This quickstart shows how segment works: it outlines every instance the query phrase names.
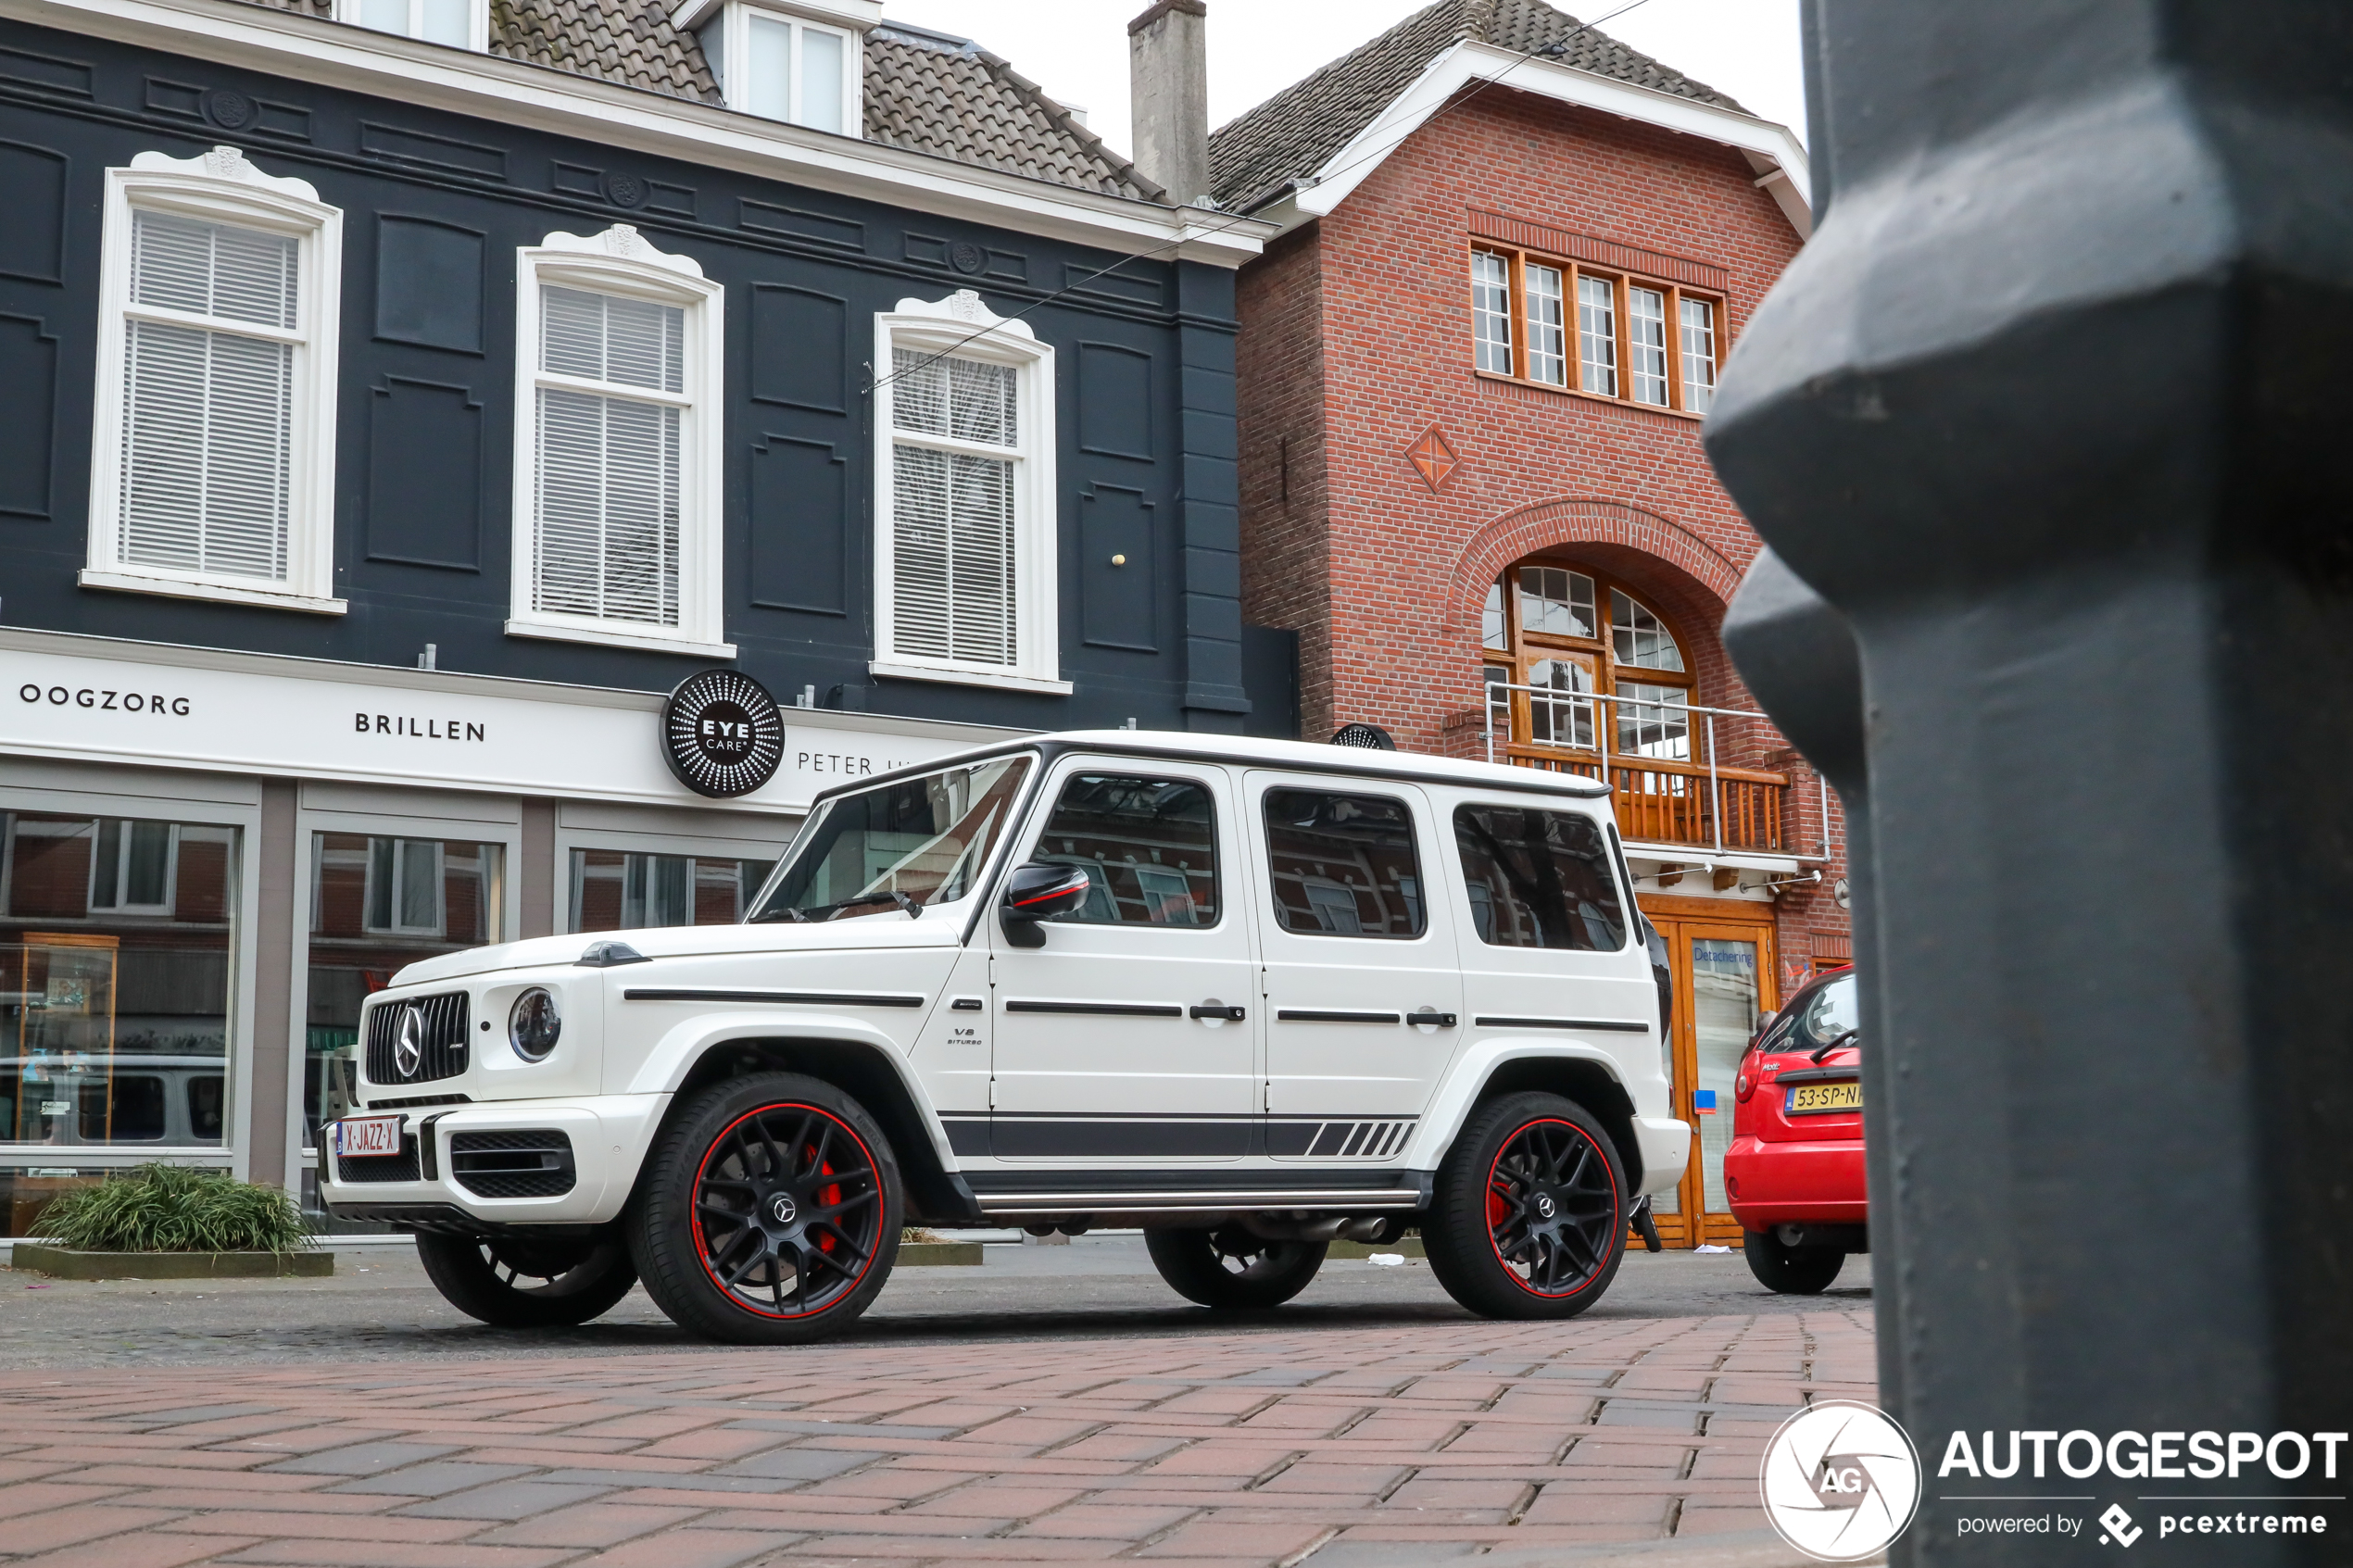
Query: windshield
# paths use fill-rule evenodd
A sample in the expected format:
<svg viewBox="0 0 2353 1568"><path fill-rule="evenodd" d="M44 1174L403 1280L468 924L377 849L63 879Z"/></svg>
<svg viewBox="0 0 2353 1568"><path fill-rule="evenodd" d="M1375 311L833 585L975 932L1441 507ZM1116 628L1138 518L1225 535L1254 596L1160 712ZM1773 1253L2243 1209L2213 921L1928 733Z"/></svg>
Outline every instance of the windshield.
<svg viewBox="0 0 2353 1568"><path fill-rule="evenodd" d="M749 918L752 922L824 920L869 914L895 907L910 909L957 900L970 894L1009 818L1032 759L1016 756L884 785L834 799L802 832L779 875Z"/></svg>
<svg viewBox="0 0 2353 1568"><path fill-rule="evenodd" d="M1801 997L1769 1027L1757 1047L1764 1052L1813 1052L1838 1042L1843 1047L1854 1047L1858 1020L1855 975L1850 970Z"/></svg>

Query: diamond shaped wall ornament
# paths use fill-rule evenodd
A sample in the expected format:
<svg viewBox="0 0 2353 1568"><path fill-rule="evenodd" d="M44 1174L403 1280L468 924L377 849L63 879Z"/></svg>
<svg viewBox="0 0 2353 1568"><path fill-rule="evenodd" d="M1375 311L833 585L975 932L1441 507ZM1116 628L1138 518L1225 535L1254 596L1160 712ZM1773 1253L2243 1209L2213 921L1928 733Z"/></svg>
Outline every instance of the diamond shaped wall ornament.
<svg viewBox="0 0 2353 1568"><path fill-rule="evenodd" d="M1438 492L1461 461L1439 427L1433 424L1405 450L1408 460L1432 493Z"/></svg>

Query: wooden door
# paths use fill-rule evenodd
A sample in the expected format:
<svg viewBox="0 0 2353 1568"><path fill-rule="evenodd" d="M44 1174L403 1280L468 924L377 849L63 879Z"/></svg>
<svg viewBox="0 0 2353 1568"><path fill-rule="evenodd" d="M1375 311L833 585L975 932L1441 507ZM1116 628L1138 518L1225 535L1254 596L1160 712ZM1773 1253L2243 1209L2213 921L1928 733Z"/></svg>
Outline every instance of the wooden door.
<svg viewBox="0 0 2353 1568"><path fill-rule="evenodd" d="M1705 1243L1738 1247L1742 1234L1722 1189L1722 1157L1731 1138L1733 1077L1758 1013L1778 1007L1773 932L1768 912L1759 919L1734 904L1719 917L1704 907L1713 901L1677 898L1672 915L1651 908L1655 900L1643 899L1644 908L1668 945L1675 980L1671 1111L1695 1127L1692 1159L1678 1187L1655 1196L1654 1207L1662 1239L1668 1247L1690 1248Z"/></svg>

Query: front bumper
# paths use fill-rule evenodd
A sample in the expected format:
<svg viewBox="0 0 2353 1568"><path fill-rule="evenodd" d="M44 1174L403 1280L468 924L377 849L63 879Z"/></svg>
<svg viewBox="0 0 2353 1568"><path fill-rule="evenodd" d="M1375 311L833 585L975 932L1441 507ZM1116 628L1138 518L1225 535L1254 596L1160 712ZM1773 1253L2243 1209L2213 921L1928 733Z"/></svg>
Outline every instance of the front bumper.
<svg viewBox="0 0 2353 1568"><path fill-rule="evenodd" d="M332 1133L321 1137L319 1181L321 1202L337 1219L423 1226L598 1224L615 1218L626 1202L669 1096L647 1095L490 1101L404 1110L403 1155L373 1160L341 1160L331 1149ZM461 1134L521 1134L560 1132L568 1141L573 1179L567 1190L545 1196L489 1196L484 1190L513 1185L472 1177L471 1186L453 1159L453 1141Z"/></svg>
<svg viewBox="0 0 2353 1568"><path fill-rule="evenodd" d="M1636 1117L1631 1123L1642 1172L1634 1179L1636 1196L1655 1194L1676 1185L1689 1164L1692 1130L1690 1124L1678 1119Z"/></svg>

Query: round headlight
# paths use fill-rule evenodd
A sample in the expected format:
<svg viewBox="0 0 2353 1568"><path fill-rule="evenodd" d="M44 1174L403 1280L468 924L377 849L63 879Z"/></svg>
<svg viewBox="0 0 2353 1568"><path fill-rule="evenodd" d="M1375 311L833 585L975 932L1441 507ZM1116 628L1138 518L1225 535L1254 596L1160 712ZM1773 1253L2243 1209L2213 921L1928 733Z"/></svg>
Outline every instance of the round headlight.
<svg viewBox="0 0 2353 1568"><path fill-rule="evenodd" d="M535 1062L545 1059L557 1044L561 1032L561 1021L556 996L547 988L535 986L524 991L514 1002L510 1017L510 1039L515 1052L524 1060Z"/></svg>

